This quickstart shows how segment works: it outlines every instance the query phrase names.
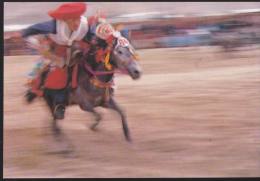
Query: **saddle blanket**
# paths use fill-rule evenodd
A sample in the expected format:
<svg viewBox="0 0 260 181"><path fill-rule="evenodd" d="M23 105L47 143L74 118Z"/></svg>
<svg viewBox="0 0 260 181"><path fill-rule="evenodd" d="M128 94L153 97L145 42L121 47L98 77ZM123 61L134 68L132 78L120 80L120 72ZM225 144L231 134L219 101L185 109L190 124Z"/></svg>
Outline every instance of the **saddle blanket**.
<svg viewBox="0 0 260 181"><path fill-rule="evenodd" d="M65 68L55 67L55 68L49 71L45 80L44 87L50 89L62 89L66 87L67 83L68 76L67 73L67 69Z"/></svg>

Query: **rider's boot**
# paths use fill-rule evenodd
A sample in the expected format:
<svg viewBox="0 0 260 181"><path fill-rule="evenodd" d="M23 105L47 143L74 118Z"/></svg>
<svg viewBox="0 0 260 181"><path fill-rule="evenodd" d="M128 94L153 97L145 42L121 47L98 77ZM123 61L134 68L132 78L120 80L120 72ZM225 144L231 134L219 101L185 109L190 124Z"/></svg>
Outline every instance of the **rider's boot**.
<svg viewBox="0 0 260 181"><path fill-rule="evenodd" d="M41 96L42 94L41 89L40 91L38 87L40 86L40 77L36 77L36 78L32 80L30 86L29 90L26 91L25 97L27 102L30 103L38 96Z"/></svg>
<svg viewBox="0 0 260 181"><path fill-rule="evenodd" d="M59 104L57 105L56 105L53 112L55 119L64 119L65 107L63 104Z"/></svg>
<svg viewBox="0 0 260 181"><path fill-rule="evenodd" d="M53 90L52 93L53 98L54 102L54 105L53 114L56 119L64 119L64 117L66 105L68 105L68 91L65 87L65 89L59 90Z"/></svg>

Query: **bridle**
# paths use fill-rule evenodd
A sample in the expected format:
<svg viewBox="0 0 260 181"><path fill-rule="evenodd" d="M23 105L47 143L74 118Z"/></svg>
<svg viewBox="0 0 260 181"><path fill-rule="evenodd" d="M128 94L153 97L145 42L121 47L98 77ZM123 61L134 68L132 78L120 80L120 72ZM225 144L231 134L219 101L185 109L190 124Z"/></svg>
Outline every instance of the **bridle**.
<svg viewBox="0 0 260 181"><path fill-rule="evenodd" d="M84 64L84 69L92 75L92 76L90 79L90 83L96 87L103 89L105 89L105 94L104 96L106 101L110 100L109 99L110 93L109 95L109 90L114 84L113 79L112 79L108 82L104 82L100 80L99 80L97 76L106 75L110 75L115 73L126 74L128 73L127 70L119 69L109 70L101 71L97 71L93 70L91 66L85 61ZM116 41L113 41L110 47L110 50L105 53L107 53L111 54L115 47L119 45L116 45ZM132 51L131 51L130 47L127 47L131 52L135 60L138 60L137 54L136 54ZM130 61L126 62L124 62L125 65L130 64ZM106 61L106 59L104 62L105 65ZM96 50L95 53L93 54L96 54Z"/></svg>

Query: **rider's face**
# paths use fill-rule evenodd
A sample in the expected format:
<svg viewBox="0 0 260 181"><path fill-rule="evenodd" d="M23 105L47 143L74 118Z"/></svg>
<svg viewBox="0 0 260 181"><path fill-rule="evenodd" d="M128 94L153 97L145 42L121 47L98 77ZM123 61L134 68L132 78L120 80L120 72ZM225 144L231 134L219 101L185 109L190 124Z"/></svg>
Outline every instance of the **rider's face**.
<svg viewBox="0 0 260 181"><path fill-rule="evenodd" d="M64 20L67 24L71 31L76 31L78 28L80 24L80 17L78 18L73 18Z"/></svg>

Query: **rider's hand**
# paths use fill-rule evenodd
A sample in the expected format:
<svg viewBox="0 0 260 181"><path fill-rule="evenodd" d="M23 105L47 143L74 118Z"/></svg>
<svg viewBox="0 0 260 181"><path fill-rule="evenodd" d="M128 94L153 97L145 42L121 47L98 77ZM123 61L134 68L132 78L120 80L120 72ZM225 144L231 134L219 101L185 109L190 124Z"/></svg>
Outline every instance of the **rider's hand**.
<svg viewBox="0 0 260 181"><path fill-rule="evenodd" d="M10 36L4 38L8 40L11 39L18 39L22 38L22 33L20 32L15 32Z"/></svg>
<svg viewBox="0 0 260 181"><path fill-rule="evenodd" d="M13 38L22 38L22 33L20 32L16 32L10 37Z"/></svg>

